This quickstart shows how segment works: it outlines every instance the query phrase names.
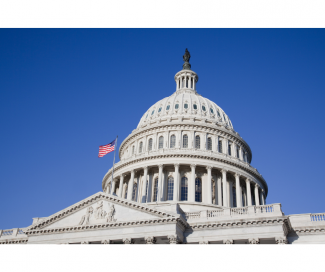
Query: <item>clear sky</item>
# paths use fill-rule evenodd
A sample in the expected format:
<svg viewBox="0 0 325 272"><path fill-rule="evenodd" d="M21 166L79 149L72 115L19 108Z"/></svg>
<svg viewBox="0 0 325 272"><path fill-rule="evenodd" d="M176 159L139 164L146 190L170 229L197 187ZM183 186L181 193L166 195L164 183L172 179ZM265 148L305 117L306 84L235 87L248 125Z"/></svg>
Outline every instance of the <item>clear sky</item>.
<svg viewBox="0 0 325 272"><path fill-rule="evenodd" d="M112 165L113 153L98 159L98 146L111 142L118 133L120 143L135 129L144 112L157 101L172 94L175 90L174 75L182 69L182 57L186 47L190 51L192 68L199 76L197 87L198 93L219 105L229 116L235 129L250 146L253 153L252 164L263 176L270 187L266 203L281 203L285 214L325 212L324 198L325 180L323 168L325 163L325 144L321 142L325 135L325 93L325 29L71 29L0 29L0 123L1 127L0 158L1 181L0 192L0 229L30 226L33 217L47 217L101 190L102 178Z"/></svg>

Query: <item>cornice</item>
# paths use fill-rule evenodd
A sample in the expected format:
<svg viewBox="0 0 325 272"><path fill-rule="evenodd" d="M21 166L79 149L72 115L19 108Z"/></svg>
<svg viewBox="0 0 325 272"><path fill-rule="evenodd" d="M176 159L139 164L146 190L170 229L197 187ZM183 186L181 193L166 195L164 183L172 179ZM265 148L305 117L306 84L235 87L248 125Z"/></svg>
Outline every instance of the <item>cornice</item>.
<svg viewBox="0 0 325 272"><path fill-rule="evenodd" d="M313 227L306 227L294 228L293 231L294 232L297 234L301 235L305 235L320 234L324 234L325 232L325 226L317 226Z"/></svg>
<svg viewBox="0 0 325 272"><path fill-rule="evenodd" d="M2 240L1 239L0 244L26 244L28 241L28 237L27 239L25 238L23 239L10 239Z"/></svg>
<svg viewBox="0 0 325 272"><path fill-rule="evenodd" d="M276 217L272 218L266 218L246 219L242 219L228 220L215 222L211 222L189 223L189 226L190 230L197 231L204 229L218 229L231 228L252 227L260 226L275 225L285 225L285 228L288 229L290 228L289 224L288 219L287 217Z"/></svg>
<svg viewBox="0 0 325 272"><path fill-rule="evenodd" d="M202 128L207 132L215 133L215 134L219 133L223 136L227 136L233 141L237 140L237 142L241 143L246 148L250 155L252 161L252 154L251 150L249 146L241 136L237 132L233 131L229 128L229 129L224 128L224 126L220 125L213 125L203 122L197 121L199 122L191 122L185 121L183 122L170 122L166 124L160 124L162 123L148 125L144 127L138 128L132 131L132 133L126 137L120 145L119 150L119 156L121 159L121 152L126 144L132 141L141 136L141 134L145 134L157 129L162 129L166 130L171 129L182 129L182 126L189 127L189 129L197 129Z"/></svg>
<svg viewBox="0 0 325 272"><path fill-rule="evenodd" d="M78 225L79 226L63 227L59 227L51 229L42 229L32 230L28 231L28 235L31 236L45 235L52 234L78 232L85 231L102 230L119 228L145 226L143 225L150 226L165 224L177 224L183 230L188 226L187 222L183 218L170 217L172 218L150 219L131 221L123 221L111 223L98 224L86 225L82 226Z"/></svg>
<svg viewBox="0 0 325 272"><path fill-rule="evenodd" d="M170 217L179 218L180 215L169 212L163 212L151 207L132 201L113 196L114 195L107 194L103 192L99 192L91 196L51 216L46 218L38 223L27 228L24 233L28 234L34 230L43 228L82 209L91 205L95 202L99 200L107 200L115 204L121 205L126 207L130 207L137 210L141 211L160 217Z"/></svg>
<svg viewBox="0 0 325 272"><path fill-rule="evenodd" d="M158 159L181 158L202 159L220 162L239 168L247 172L252 175L262 183L264 187L266 196L268 192L268 187L266 182L262 176L255 170L255 171L244 165L233 160L228 159L228 156L220 156L219 153L210 153L215 155L213 156L209 156L210 152L206 152L206 154L179 153L166 154L144 155L140 157L132 159L132 158L125 161L121 161L114 166L114 170L116 172L124 167L140 162L153 160ZM102 187L103 187L107 178L111 175L112 167L105 175L102 181Z"/></svg>

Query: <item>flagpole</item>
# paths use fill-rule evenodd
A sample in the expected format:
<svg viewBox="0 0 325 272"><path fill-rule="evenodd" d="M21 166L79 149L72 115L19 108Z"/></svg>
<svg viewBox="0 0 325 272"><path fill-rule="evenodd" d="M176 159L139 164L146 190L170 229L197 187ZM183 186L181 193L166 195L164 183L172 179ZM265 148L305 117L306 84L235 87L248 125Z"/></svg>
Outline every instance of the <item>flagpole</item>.
<svg viewBox="0 0 325 272"><path fill-rule="evenodd" d="M115 161L115 157L117 146L117 142L118 136L117 134L115 145L114 155L113 164L112 177L110 190L110 194L112 194L113 181L114 169Z"/></svg>

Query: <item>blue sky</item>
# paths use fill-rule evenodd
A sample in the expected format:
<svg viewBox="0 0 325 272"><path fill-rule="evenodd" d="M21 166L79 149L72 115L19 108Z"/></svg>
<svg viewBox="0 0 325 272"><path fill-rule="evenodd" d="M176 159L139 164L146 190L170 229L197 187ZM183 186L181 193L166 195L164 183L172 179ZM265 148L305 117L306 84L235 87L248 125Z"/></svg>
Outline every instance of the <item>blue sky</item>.
<svg viewBox="0 0 325 272"><path fill-rule="evenodd" d="M269 186L268 203L281 203L285 214L325 212L324 200L325 180L323 169L325 161L325 149L322 140L325 135L324 115L325 81L325 29L0 29L0 123L1 127L0 158L1 181L0 200L1 210L0 229L30 226L33 217L46 217L101 190L101 180L112 164L113 153L98 159L98 146L111 142L118 133L119 143L135 129L144 112L157 101L172 94L175 90L174 74L182 69L182 56L186 47L190 50L192 69L199 75L198 92L216 103L229 115L235 129L250 146L253 153L252 165L262 174Z"/></svg>

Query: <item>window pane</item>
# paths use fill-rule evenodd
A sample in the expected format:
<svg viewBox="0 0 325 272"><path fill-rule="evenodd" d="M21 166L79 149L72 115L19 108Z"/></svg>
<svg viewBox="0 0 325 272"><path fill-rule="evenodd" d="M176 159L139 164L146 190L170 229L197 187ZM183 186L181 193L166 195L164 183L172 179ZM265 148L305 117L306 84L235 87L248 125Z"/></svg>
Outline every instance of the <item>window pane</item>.
<svg viewBox="0 0 325 272"><path fill-rule="evenodd" d="M188 179L186 177L182 177L181 184L181 201L187 201L188 197Z"/></svg>
<svg viewBox="0 0 325 272"><path fill-rule="evenodd" d="M221 154L222 152L222 140L219 140L218 145L218 150Z"/></svg>
<svg viewBox="0 0 325 272"><path fill-rule="evenodd" d="M143 201L148 202L149 202L147 198L148 194L148 179L146 182L146 191L145 200Z"/></svg>
<svg viewBox="0 0 325 272"><path fill-rule="evenodd" d="M206 110L205 106L202 106L202 110L205 111L206 111Z"/></svg>
<svg viewBox="0 0 325 272"><path fill-rule="evenodd" d="M154 113L154 109L151 114L152 116Z"/></svg>
<svg viewBox="0 0 325 272"><path fill-rule="evenodd" d="M174 148L176 143L176 136L174 135L172 135L170 139L170 148Z"/></svg>
<svg viewBox="0 0 325 272"><path fill-rule="evenodd" d="M176 104L175 107L175 109L178 109L179 108L179 104Z"/></svg>
<svg viewBox="0 0 325 272"><path fill-rule="evenodd" d="M188 137L189 136L185 135L183 137L183 148L188 148Z"/></svg>
<svg viewBox="0 0 325 272"><path fill-rule="evenodd" d="M212 139L209 137L207 141L207 146L208 150L212 150Z"/></svg>
<svg viewBox="0 0 325 272"><path fill-rule="evenodd" d="M213 114L214 112L212 108L210 108L211 113Z"/></svg>
<svg viewBox="0 0 325 272"><path fill-rule="evenodd" d="M197 108L197 105L195 104L194 103L193 107L196 111Z"/></svg>
<svg viewBox="0 0 325 272"><path fill-rule="evenodd" d="M162 136L160 136L159 139L159 149L163 148L164 137Z"/></svg>
<svg viewBox="0 0 325 272"><path fill-rule="evenodd" d="M239 148L240 147L236 146L237 156L238 159L239 157Z"/></svg>
<svg viewBox="0 0 325 272"><path fill-rule="evenodd" d="M233 193L232 191L233 195L233 207L237 207L236 200L236 191L235 187L232 187Z"/></svg>
<svg viewBox="0 0 325 272"><path fill-rule="evenodd" d="M151 151L152 150L152 146L153 140L151 139L153 138L149 139L149 143L148 150Z"/></svg>
<svg viewBox="0 0 325 272"><path fill-rule="evenodd" d="M161 106L158 111L159 112L161 112L161 108L162 110Z"/></svg>
<svg viewBox="0 0 325 272"><path fill-rule="evenodd" d="M154 190L153 201L157 201L158 186L158 178L156 178L154 184Z"/></svg>
<svg viewBox="0 0 325 272"><path fill-rule="evenodd" d="M167 112L170 108L170 105L169 104L166 108Z"/></svg>
<svg viewBox="0 0 325 272"><path fill-rule="evenodd" d="M202 202L202 183L200 178L196 178L195 181L195 201L198 202Z"/></svg>
<svg viewBox="0 0 325 272"><path fill-rule="evenodd" d="M188 104L184 104L184 108L187 109L188 108Z"/></svg>
<svg viewBox="0 0 325 272"><path fill-rule="evenodd" d="M139 153L142 153L142 150L143 144L144 143L140 142L139 147Z"/></svg>
<svg viewBox="0 0 325 272"><path fill-rule="evenodd" d="M231 155L231 144L229 144L228 147L228 155Z"/></svg>
<svg viewBox="0 0 325 272"><path fill-rule="evenodd" d="M195 143L195 147L198 149L200 149L200 136L196 136L196 138L194 139L196 139Z"/></svg>
<svg viewBox="0 0 325 272"><path fill-rule="evenodd" d="M217 109L217 114L219 118L220 116L220 114L218 110Z"/></svg>
<svg viewBox="0 0 325 272"><path fill-rule="evenodd" d="M174 179L171 177L169 177L167 183L167 200L173 200L173 195L174 183Z"/></svg>
<svg viewBox="0 0 325 272"><path fill-rule="evenodd" d="M132 155L133 155L135 150L135 146L133 146L132 149Z"/></svg>

